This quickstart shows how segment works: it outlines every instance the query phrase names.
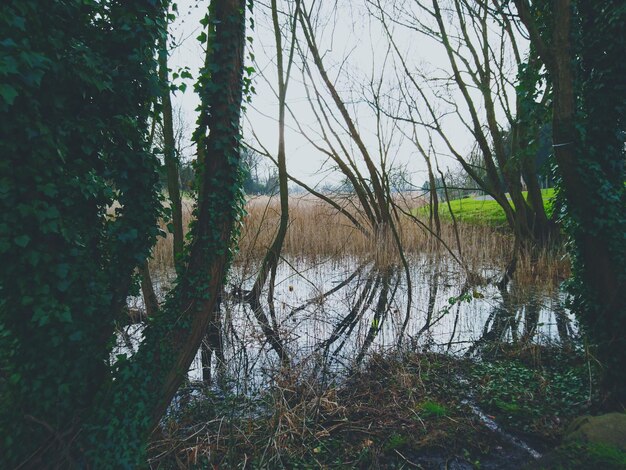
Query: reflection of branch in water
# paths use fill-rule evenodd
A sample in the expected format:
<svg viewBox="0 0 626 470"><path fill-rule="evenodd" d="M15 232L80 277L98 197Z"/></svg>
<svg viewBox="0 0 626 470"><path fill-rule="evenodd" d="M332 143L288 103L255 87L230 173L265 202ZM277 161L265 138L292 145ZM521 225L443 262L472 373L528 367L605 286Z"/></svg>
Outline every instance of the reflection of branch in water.
<svg viewBox="0 0 626 470"><path fill-rule="evenodd" d="M460 316L460 312L461 302L457 303L457 307L453 327L450 338L447 345L447 351L449 352L452 346L454 337L455 336L458 323Z"/></svg>
<svg viewBox="0 0 626 470"><path fill-rule="evenodd" d="M221 355L221 360L218 360L218 383L225 384L226 374L226 367L229 366L229 370L233 373L233 377L238 376L243 372L246 379L249 375L248 371L250 370L249 363L248 350L244 341L239 335L233 323L232 308L224 308L221 321L222 331L222 349L215 352L217 357L219 351ZM230 351L228 365L225 358L225 352L226 348ZM235 380L236 385L242 383L246 386L248 381ZM234 360L239 356L238 361ZM238 367L233 364L238 363Z"/></svg>
<svg viewBox="0 0 626 470"><path fill-rule="evenodd" d="M276 352L281 360L283 366L288 366L290 362L288 355L279 334L274 302L274 296L276 273L274 269L270 280L267 299L270 316L272 320L272 325L269 321L263 310L259 296L253 295L253 292L233 289L232 297L237 299L246 300L250 306L269 344ZM293 316L297 312L302 310L312 303L319 302L336 292L348 284L361 272L368 262L364 262L358 266L354 273L341 283L326 293L316 297L310 300L303 305L295 309L290 313L288 318ZM310 281L285 258L281 257L282 261L298 273L298 275L314 286Z"/></svg>
<svg viewBox="0 0 626 470"><path fill-rule="evenodd" d="M289 366L289 357L280 337L278 331L273 329L268 320L258 299L254 300L250 300L250 307L262 330L268 342L272 348L278 355L284 367L285 366Z"/></svg>
<svg viewBox="0 0 626 470"><path fill-rule="evenodd" d="M349 284L356 276L361 274L364 268L367 264L367 261L358 266L356 270L347 278L328 291L323 293L308 300L303 304L293 309L292 310L287 317L288 319L292 317L297 313L305 309L309 306L313 304L318 304L323 302L327 298Z"/></svg>
<svg viewBox="0 0 626 470"><path fill-rule="evenodd" d="M573 335L571 322L560 300L557 295L557 297L554 302L555 307L554 312L557 329L560 339L564 346L570 347L572 343L572 337Z"/></svg>
<svg viewBox="0 0 626 470"><path fill-rule="evenodd" d="M399 286L401 277L399 271L390 267L383 272L381 281L382 285L375 310L373 319L363 345L355 361L357 366L359 366L368 350L381 329L389 311L393 300ZM395 277L395 282L390 296L390 289L393 277Z"/></svg>
<svg viewBox="0 0 626 470"><path fill-rule="evenodd" d="M216 367L219 371L224 362L222 337L221 336L222 329L221 314L221 308L223 297L221 291L216 300L215 307L214 321L209 323L207 327L207 332L201 344L201 356L202 378L205 385L207 386L211 385L211 361L213 352L215 351L216 361Z"/></svg>
<svg viewBox="0 0 626 470"><path fill-rule="evenodd" d="M272 323L272 327L273 331L278 332L278 325L274 300L275 280L275 270L269 283L269 287L268 291L267 300L268 309Z"/></svg>
<svg viewBox="0 0 626 470"><path fill-rule="evenodd" d="M438 316L433 319L433 316L439 289L441 272L436 269L433 273L432 280L429 284L429 295L425 325L420 329L412 339L415 344L424 333L428 333L434 326L446 316L449 315L452 305L449 305L441 309ZM449 352L451 348L456 331L460 315L461 305L469 289L472 284L466 281L456 299L456 305L455 318L452 331L446 347Z"/></svg>
<svg viewBox="0 0 626 470"><path fill-rule="evenodd" d="M540 311L540 307L538 304L537 299L533 297L529 301L523 308L524 314L524 330L520 339L522 343L526 343L532 341L535 335L538 326Z"/></svg>
<svg viewBox="0 0 626 470"><path fill-rule="evenodd" d="M240 289L233 291L232 296L235 299L239 299L247 301L255 317L271 347L278 355L283 365L284 366L288 366L290 361L279 334L278 330L272 327L264 311L261 303L260 294L253 291L244 291ZM269 300L272 300L271 295Z"/></svg>
<svg viewBox="0 0 626 470"><path fill-rule="evenodd" d="M518 338L517 332L518 328L518 324L516 318L516 314L520 307L514 302L510 293L505 289L499 289L503 299L500 304L495 306L486 322L481 336L468 350L466 355L470 355L484 346L492 346L504 341L507 333L510 330L513 342L517 342ZM491 328L488 326L491 322Z"/></svg>
<svg viewBox="0 0 626 470"><path fill-rule="evenodd" d="M407 301L407 306L404 320L398 336L398 350L400 350L402 346L403 339L410 320L411 315L411 301L412 297L410 297L408 303ZM410 273L405 270L407 277L407 287L412 296L412 284L410 281ZM409 339L414 342L414 339L409 334Z"/></svg>
<svg viewBox="0 0 626 470"><path fill-rule="evenodd" d="M269 311L272 319L271 325L261 303L261 290L265 282L264 278L260 284L261 275L259 275L252 290L245 290L240 287L234 287L229 295L234 299L247 302L250 307L268 342L274 351L278 354L283 366L289 366L290 362L287 352L279 335L273 302L273 296L275 284L276 266L272 266L270 270L271 279L268 294Z"/></svg>
<svg viewBox="0 0 626 470"><path fill-rule="evenodd" d="M425 332L431 328L432 324L432 317L434 310L435 305L439 287L439 273L436 269L433 273L432 279L429 285L429 297L427 309L427 313L425 325L418 331L414 339L417 340ZM443 316L442 314L438 320Z"/></svg>
<svg viewBox="0 0 626 470"><path fill-rule="evenodd" d="M343 333L347 331L346 337L348 337L356 325L363 316L368 307L372 303L377 291L380 280L380 275L375 276L370 274L367 278L364 286L355 302L348 313L334 329L330 337L318 346L317 350L324 350L323 356L328 356L329 350L331 345L340 338ZM345 343L345 339L336 349L332 355L336 355L343 347Z"/></svg>
<svg viewBox="0 0 626 470"><path fill-rule="evenodd" d="M129 333L129 329L133 326L131 325L127 325L127 326L119 328L118 327L118 332L119 334L122 338L124 342L125 346L129 353L129 355L135 354L135 350Z"/></svg>

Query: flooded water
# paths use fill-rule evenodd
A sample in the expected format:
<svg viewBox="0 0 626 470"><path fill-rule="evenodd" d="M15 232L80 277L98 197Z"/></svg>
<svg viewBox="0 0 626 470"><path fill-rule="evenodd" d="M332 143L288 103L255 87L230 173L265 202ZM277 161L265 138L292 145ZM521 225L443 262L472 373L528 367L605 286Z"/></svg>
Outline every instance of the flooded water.
<svg viewBox="0 0 626 470"><path fill-rule="evenodd" d="M410 260L408 274L401 265L382 265L351 258L321 260L285 259L277 268L272 301L268 301L269 288L264 292L260 309L253 311L245 295L253 286L257 267L233 266L220 303L218 317L219 328L209 332L189 371L189 381L209 383L214 397L240 396L253 397L286 379L287 388L302 380L322 389L333 386L359 367L373 354L409 350L479 358L508 343L552 345L571 342L578 332L572 316L564 306L565 298L554 285L518 285L511 281L506 288L497 288L500 271L486 267L479 275L486 281L478 285L468 285L464 272L454 262L442 257L420 256ZM505 430L476 403L468 378L458 375L458 384L467 383L467 391L460 401L493 435L494 446L487 455L481 456L481 468L517 468L539 458L541 454L518 436ZM408 455L430 468L475 468L468 461L440 452L427 452ZM141 341L142 325L127 326L124 334L120 334L116 353L133 353ZM203 397L203 386L186 387L170 406L173 411L189 403L190 397ZM249 416L266 416L268 411L261 402L250 402L257 405L231 411ZM168 284L167 278L155 276L156 294L163 294ZM130 307L142 310L141 298L133 298Z"/></svg>
<svg viewBox="0 0 626 470"><path fill-rule="evenodd" d="M507 290L498 290L494 282L467 288L464 276L456 265L443 259L424 256L410 262L410 277L401 266L378 267L373 261L365 263L349 258L313 262L303 259L282 261L277 271L273 302L269 303L265 293L260 312L256 312L236 294L250 289L254 281L254 269L244 272L242 267L233 267L220 308L221 333L212 337L210 348L205 348L205 365L211 362L210 375L246 388L263 387L281 366L279 356L265 335L269 330L285 351L291 368L328 379L353 369L372 353L407 348L459 355L478 355L485 346L501 342L568 342L575 331L571 316L563 306L564 299L557 289L540 290L510 283ZM200 351L189 372L190 380L201 380L203 375ZM498 272L486 269L480 274L487 279L496 279ZM260 326L259 318L266 320L265 330Z"/></svg>

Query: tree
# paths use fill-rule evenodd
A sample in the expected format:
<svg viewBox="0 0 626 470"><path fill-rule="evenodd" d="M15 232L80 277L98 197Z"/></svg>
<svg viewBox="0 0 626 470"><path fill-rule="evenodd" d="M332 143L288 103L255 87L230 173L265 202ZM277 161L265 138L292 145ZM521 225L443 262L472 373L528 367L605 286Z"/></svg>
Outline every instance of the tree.
<svg viewBox="0 0 626 470"><path fill-rule="evenodd" d="M289 26L288 30L290 35L286 61L283 55L283 40L279 20L279 12L276 0L271 0L270 6L274 35L276 54L276 67L278 78L278 98L279 106L278 129L279 138L277 155L278 177L278 185L280 197L280 221L277 233L262 262L253 286L248 296L248 300L257 319L261 325L268 340L280 357L284 364L288 364L288 357L277 332L271 328L266 316L262 311L261 298L262 291L269 276L270 282L268 299L273 313L272 305L276 272L289 223L289 198L285 143L285 127L287 91L294 57L296 36L296 28L300 11L300 0L295 0L292 15L289 15Z"/></svg>
<svg viewBox="0 0 626 470"><path fill-rule="evenodd" d="M609 0L599 5L588 0L555 0L550 14L540 10L541 4L524 0L514 0L517 11L551 78L554 88L552 110L553 146L561 182L559 192L566 205L566 229L573 242L570 246L574 264L574 281L572 289L576 299L575 308L583 326L594 344L597 356L604 367L603 390L608 408L622 409L626 404L626 336L622 333L626 316L626 299L623 294L626 284L626 220L625 161L626 89L623 78L626 73L626 65L622 59L625 43L623 31L626 26L626 12L621 1Z"/></svg>
<svg viewBox="0 0 626 470"><path fill-rule="evenodd" d="M246 193L250 195L262 192L263 189L259 179L259 167L261 163L262 155L249 148L243 147L241 153L242 169L244 176L243 188Z"/></svg>
<svg viewBox="0 0 626 470"><path fill-rule="evenodd" d="M239 134L246 4L245 0L214 0L211 4L214 26L213 51L206 63L212 73L209 85L205 72L200 79L202 111L196 138L201 155L198 162L199 191L190 241L176 287L143 330L144 339L135 355L111 358L115 322L122 317L134 270L146 259L158 233L157 219L161 210L158 197L158 161L147 147L149 106L160 93L155 48L160 36L166 34L163 18L166 5L161 2L69 1L51 3L42 16L39 2L19 0L3 6L0 25L6 39L2 41L0 117L1 182L0 259L4 267L0 275L0 458L2 466L128 468L143 465L145 444L181 384L204 335L229 262L233 228L240 213Z"/></svg>
<svg viewBox="0 0 626 470"><path fill-rule="evenodd" d="M300 23L304 37L306 48L300 46L307 96L320 128L322 145L307 137L308 141L318 150L327 156L349 180L355 193L358 204L357 211L362 214L374 237L382 240L395 238L394 214L391 205L388 185L386 185L387 158L390 142L384 142L380 130L382 117L380 113L376 113L377 125L378 154L374 153L366 144L359 128L358 123L347 105L348 101L343 99L328 72L318 45L312 14L322 6L313 2L308 7L303 2ZM369 85L374 94L378 93L381 82L375 83L373 76ZM323 96L322 89L329 95L331 106ZM366 167L364 171L360 170L357 159ZM341 117L334 117L336 112ZM317 70L317 77L313 71Z"/></svg>
<svg viewBox="0 0 626 470"><path fill-rule="evenodd" d="M542 118L539 110L546 108L539 101L548 99L549 92L540 93L536 54L532 49L523 60L509 17L493 13L487 2L472 2L464 0L421 2L394 2L394 8L388 8L382 1L368 1L372 11L380 20L399 61L398 87L405 112L394 116L398 121L417 125L442 142L444 147L458 162L479 187L493 198L502 207L509 225L520 244L532 249L545 246L558 234L553 223L546 217L534 162L535 148ZM448 60L450 76L429 78L421 71L412 69L409 59L399 47L394 36L393 26L413 31L438 43ZM453 135L445 125L453 118L471 134L475 141L482 166L477 166L459 150ZM509 68L518 69L518 79L533 83L532 94L517 93ZM430 166L428 153L415 134L414 142ZM512 137L507 144L505 137L507 130L500 120L507 123ZM522 177L528 188L528 198L523 196ZM454 85L454 95L450 92Z"/></svg>
<svg viewBox="0 0 626 470"><path fill-rule="evenodd" d="M162 86L161 98L164 165L166 170L168 194L170 201L170 207L172 219L173 245L174 260L176 265L180 264L184 244L182 214L182 202L180 190L179 160L176 151L176 144L174 130L172 102L171 103L168 61L168 55L169 51L167 46L168 34L161 36L158 61L159 67L159 76Z"/></svg>

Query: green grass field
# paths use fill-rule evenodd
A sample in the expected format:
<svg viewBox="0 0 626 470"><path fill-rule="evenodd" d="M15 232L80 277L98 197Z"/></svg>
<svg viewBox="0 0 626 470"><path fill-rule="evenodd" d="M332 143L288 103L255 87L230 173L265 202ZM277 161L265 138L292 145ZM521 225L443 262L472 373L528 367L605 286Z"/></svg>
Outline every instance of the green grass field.
<svg viewBox="0 0 626 470"><path fill-rule="evenodd" d="M478 200L474 198L464 198L450 201L450 205L455 217L459 221L473 224L488 225L496 227L506 226L507 224L504 212L495 200ZM542 190L543 203L548 217L552 212L552 201L554 197L554 189L550 188ZM451 219L448 206L444 200L440 200L439 205L439 213L442 219ZM419 214L428 216L429 210L427 205L415 211ZM524 191L524 198L528 194Z"/></svg>

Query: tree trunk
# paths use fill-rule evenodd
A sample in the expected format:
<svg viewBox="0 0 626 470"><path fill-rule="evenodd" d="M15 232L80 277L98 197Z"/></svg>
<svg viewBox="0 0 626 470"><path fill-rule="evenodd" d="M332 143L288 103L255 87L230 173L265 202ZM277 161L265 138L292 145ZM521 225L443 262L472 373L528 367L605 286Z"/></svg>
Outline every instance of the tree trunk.
<svg viewBox="0 0 626 470"><path fill-rule="evenodd" d="M295 48L295 40L296 28L299 12L299 0L297 1L292 25L290 30L292 35L291 46L289 50L287 66L285 71L283 53L282 40L276 0L271 0L271 11L277 57L278 90L279 106L279 117L278 121L279 133L277 162L278 168L281 216L278 230L274 239L262 262L253 287L248 296L251 307L273 349L277 352L283 364L288 365L288 356L276 329L274 314L272 309L270 312L274 321L273 329L262 309L260 298L268 277L271 273L271 282L273 283L289 223L289 204L288 175L286 165L285 134L285 118L287 86ZM270 305L272 302L273 287L270 287Z"/></svg>
<svg viewBox="0 0 626 470"><path fill-rule="evenodd" d="M435 232L438 238L441 236L441 226L439 214L439 199L437 191L436 182L431 163L430 157L425 154L424 155L427 166L429 181L430 190L429 193L430 200L429 211L429 224L431 231L433 220L435 225Z"/></svg>
<svg viewBox="0 0 626 470"><path fill-rule="evenodd" d="M159 63L159 78L161 82L162 92L163 141L164 145L163 151L167 177L167 184L171 210L172 220L174 262L176 267L180 264L181 260L184 242L182 215L182 203L179 183L180 179L178 166L179 162L176 153L173 125L173 116L168 75L168 62L167 35L160 40Z"/></svg>
<svg viewBox="0 0 626 470"><path fill-rule="evenodd" d="M626 309L626 258L623 235L626 231L624 175L623 103L626 98L623 86L614 87L623 81L624 71L623 50L616 39L623 36L624 17L620 1L605 2L601 11L585 0L579 6L581 25L580 37L581 51L572 48L572 0L555 0L552 47L542 38L526 1L516 0L517 9L553 81L553 135L555 156L562 180L561 187L567 203L568 231L574 242L573 248L576 309L583 327L596 347L597 357L604 367L602 387L606 408L622 410L626 403L626 337L622 334ZM573 63L582 57L580 71L582 98L580 105L586 116L584 120L578 116Z"/></svg>
<svg viewBox="0 0 626 470"><path fill-rule="evenodd" d="M582 282L576 293L581 301L579 305L584 325L597 348L597 356L605 368L602 385L607 408L623 411L626 404L626 336L622 332L626 321L626 246L623 238L626 233L625 148L624 140L626 89L624 82L626 71L623 36L626 25L626 13L622 0L604 1L601 9L588 0L578 2L581 25L582 48L580 74L585 117L574 122L570 107L574 100L571 67L575 54L571 47L571 26L559 17L568 18L572 8L569 1L559 0L556 13L555 48L560 77L566 85L561 90L565 104L554 119L560 123L558 137L555 133L555 148L558 164L563 176L563 185L568 206L572 208L572 232L577 248L576 269ZM581 120L585 134L581 136L576 129Z"/></svg>
<svg viewBox="0 0 626 470"><path fill-rule="evenodd" d="M211 55L209 62L212 67L212 86L199 89L202 106L208 117L207 124L211 131L207 139L200 138L198 143L202 150L202 159L198 162L201 184L196 211L197 220L192 230L192 240L185 268L179 276L179 282L158 314L144 330L144 339L139 350L132 358L119 364L114 379L101 393L102 405L92 418L84 434L89 439L89 459L93 462L115 462L119 466L139 464L147 436L157 425L183 381L206 333L208 327L214 320L215 305L229 264L233 229L242 204L239 179L239 128L242 91L243 58L245 38L246 0L214 0L212 4L215 26L215 48L220 52Z"/></svg>
<svg viewBox="0 0 626 470"><path fill-rule="evenodd" d="M271 0L271 9L274 31L277 56L278 89L279 107L279 117L278 121L279 133L277 162L278 166L280 201L281 214L279 228L274 240L263 260L250 295L257 298L257 304L268 276L277 266L289 223L289 207L288 176L286 166L285 135L285 117L287 85L289 76L285 76L283 58L282 41L277 9L276 0ZM292 41L287 70L289 71L292 60L294 45ZM291 32L295 37L295 26L298 14L298 9L296 9L293 26Z"/></svg>
<svg viewBox="0 0 626 470"><path fill-rule="evenodd" d="M158 312L159 306L158 300L153 285L148 261L146 260L139 268L139 273L141 277L141 287L142 295L144 300L146 316L149 318L154 316Z"/></svg>

